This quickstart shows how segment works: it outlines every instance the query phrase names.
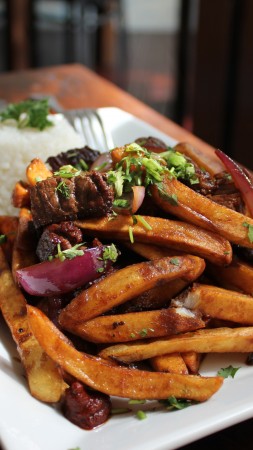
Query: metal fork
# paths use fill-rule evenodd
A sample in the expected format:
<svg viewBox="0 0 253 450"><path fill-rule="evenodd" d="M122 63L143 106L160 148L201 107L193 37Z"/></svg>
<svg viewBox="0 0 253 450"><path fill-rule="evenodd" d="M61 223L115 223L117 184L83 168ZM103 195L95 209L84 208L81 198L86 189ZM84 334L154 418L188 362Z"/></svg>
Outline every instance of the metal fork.
<svg viewBox="0 0 253 450"><path fill-rule="evenodd" d="M105 129L103 122L99 113L96 109L79 109L75 110L64 111L64 114L67 119L75 129L83 138L86 144L92 148L97 149L101 151L108 151L115 147L114 145L112 137L108 130Z"/></svg>

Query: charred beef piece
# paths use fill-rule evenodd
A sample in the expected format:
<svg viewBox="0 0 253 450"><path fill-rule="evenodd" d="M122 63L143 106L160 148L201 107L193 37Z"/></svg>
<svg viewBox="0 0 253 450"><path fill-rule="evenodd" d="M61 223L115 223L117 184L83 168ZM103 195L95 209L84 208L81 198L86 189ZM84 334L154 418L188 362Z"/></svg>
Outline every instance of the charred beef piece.
<svg viewBox="0 0 253 450"><path fill-rule="evenodd" d="M62 222L58 224L52 224L45 228L38 242L36 253L40 261L44 261L48 260L49 256L54 256L57 252L57 245L60 244L62 250L66 250L82 242L82 233L80 229L71 222Z"/></svg>
<svg viewBox="0 0 253 450"><path fill-rule="evenodd" d="M157 138L153 137L141 137L137 139L134 141L142 147L146 148L148 151L158 153L166 151L168 148L168 146L161 140Z"/></svg>
<svg viewBox="0 0 253 450"><path fill-rule="evenodd" d="M113 188L107 184L107 179L106 175L95 171L91 171L79 176L70 179L57 177L52 177L37 183L30 189L31 203L31 208L34 224L36 228L53 223L58 223L64 221L70 221L87 217L94 218L105 216L111 211L114 197ZM64 190L58 188L63 182Z"/></svg>
<svg viewBox="0 0 253 450"><path fill-rule="evenodd" d="M72 149L65 152L61 152L56 156L49 157L46 162L50 165L53 171L58 171L61 166L67 165L71 165L78 169L84 170L83 161L89 169L93 162L97 159L100 154L99 150L94 150L87 146L80 149Z"/></svg>
<svg viewBox="0 0 253 450"><path fill-rule="evenodd" d="M86 390L83 384L77 381L75 381L65 392L65 394L62 405L62 410L65 417L73 423L83 429L90 430L104 423L108 418L111 412L111 402L108 395L95 391L90 391Z"/></svg>

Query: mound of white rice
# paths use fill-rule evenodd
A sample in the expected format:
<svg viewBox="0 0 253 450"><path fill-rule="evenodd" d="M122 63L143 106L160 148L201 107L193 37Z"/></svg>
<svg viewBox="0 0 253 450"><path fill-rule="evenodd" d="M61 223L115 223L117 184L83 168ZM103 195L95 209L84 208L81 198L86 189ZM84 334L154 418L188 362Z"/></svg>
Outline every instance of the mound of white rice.
<svg viewBox="0 0 253 450"><path fill-rule="evenodd" d="M12 206L11 201L12 190L15 184L18 180L26 180L25 170L30 161L37 156L45 162L49 156L53 156L63 151L76 148L80 148L84 145L82 139L76 132L62 114L56 114L49 117L54 124L42 131L30 128L18 129L14 122L13 124L0 123L0 215L18 215L18 210Z"/></svg>

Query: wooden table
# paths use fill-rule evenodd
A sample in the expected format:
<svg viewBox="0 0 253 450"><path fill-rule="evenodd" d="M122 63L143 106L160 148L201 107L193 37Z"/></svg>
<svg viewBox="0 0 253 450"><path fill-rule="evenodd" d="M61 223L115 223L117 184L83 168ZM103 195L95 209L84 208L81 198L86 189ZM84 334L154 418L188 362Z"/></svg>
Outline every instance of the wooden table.
<svg viewBox="0 0 253 450"><path fill-rule="evenodd" d="M192 143L195 147L204 151L213 158L212 154L213 150L210 146L169 120L109 82L101 78L86 68L78 64L73 65L45 68L36 70L9 73L0 75L0 99L4 99L11 102L19 101L33 94L40 93L54 96L64 109L92 107L115 106L133 114L164 132L180 141L186 141ZM248 450L252 449L251 438L251 427L253 423L252 419L203 439L192 444L185 446L180 450L206 450L213 449L215 446L224 450L236 450L240 448L244 450Z"/></svg>

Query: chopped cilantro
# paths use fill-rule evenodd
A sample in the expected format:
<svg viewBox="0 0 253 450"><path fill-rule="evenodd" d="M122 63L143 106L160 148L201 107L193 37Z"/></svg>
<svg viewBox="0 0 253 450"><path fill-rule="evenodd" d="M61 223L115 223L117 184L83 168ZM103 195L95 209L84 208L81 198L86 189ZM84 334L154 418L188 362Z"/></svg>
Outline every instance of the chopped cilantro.
<svg viewBox="0 0 253 450"><path fill-rule="evenodd" d="M101 267L97 269L98 274L99 273L103 273L105 269L102 267Z"/></svg>
<svg viewBox="0 0 253 450"><path fill-rule="evenodd" d="M115 199L113 202L113 206L121 208L125 208L129 207L129 204L128 200L124 199Z"/></svg>
<svg viewBox="0 0 253 450"><path fill-rule="evenodd" d="M16 104L9 104L5 110L0 113L0 122L11 120L16 120L18 128L22 128L29 127L38 129L41 131L48 127L53 125L53 122L48 119L49 110L48 99L37 100L39 101L30 100L26 100Z"/></svg>
<svg viewBox="0 0 253 450"><path fill-rule="evenodd" d="M55 256L55 258L59 258L60 261L64 261L66 259L72 259L76 257L77 256L81 256L85 253L84 252L83 250L78 250L79 247L85 244L83 243L79 244L77 244L69 249L63 250L61 250L60 244L57 244L57 253ZM49 261L50 261L54 258L52 257L53 256L49 257Z"/></svg>
<svg viewBox="0 0 253 450"><path fill-rule="evenodd" d="M7 236L5 235L0 235L0 245L1 245L7 241Z"/></svg>
<svg viewBox="0 0 253 450"><path fill-rule="evenodd" d="M81 174L81 170L77 170L76 168L71 165L66 165L60 167L59 171L54 172L54 176L59 176L63 178L70 178L75 177Z"/></svg>
<svg viewBox="0 0 253 450"><path fill-rule="evenodd" d="M240 368L241 367L238 367L236 368L230 365L231 366L229 366L225 368L221 368L217 373L217 375L222 377L225 378L231 377L234 378L235 376L235 375Z"/></svg>
<svg viewBox="0 0 253 450"><path fill-rule="evenodd" d="M167 410L171 410L176 409L180 410L190 406L193 404L191 401L184 399L178 399L174 396L170 396L170 397L164 400L161 400L160 403L161 403L165 406Z"/></svg>
<svg viewBox="0 0 253 450"><path fill-rule="evenodd" d="M127 402L131 405L141 404L145 404L146 402L145 398L144 400L135 399L131 399Z"/></svg>
<svg viewBox="0 0 253 450"><path fill-rule="evenodd" d="M144 329L140 330L139 335L142 337L146 337L148 333L148 330L146 328L142 328Z"/></svg>
<svg viewBox="0 0 253 450"><path fill-rule="evenodd" d="M131 243L133 244L134 243L133 228L134 227L129 226L129 238Z"/></svg>
<svg viewBox="0 0 253 450"><path fill-rule="evenodd" d="M145 229L149 231L153 229L152 228L150 224L140 215L135 215L137 216L134 216L137 220L138 221L143 225Z"/></svg>
<svg viewBox="0 0 253 450"><path fill-rule="evenodd" d="M136 413L136 417L140 420L143 420L147 418L147 414L143 411L142 410L138 410Z"/></svg>
<svg viewBox="0 0 253 450"><path fill-rule="evenodd" d="M247 228L248 228L248 236L250 243L253 243L253 225L250 224L246 222L243 222L243 226Z"/></svg>
<svg viewBox="0 0 253 450"><path fill-rule="evenodd" d="M179 259L175 257L176 258L171 258L170 263L174 265L178 266L180 263Z"/></svg>
<svg viewBox="0 0 253 450"><path fill-rule="evenodd" d="M131 333L130 336L130 338L133 338L131 339L135 338L136 335L133 333Z"/></svg>
<svg viewBox="0 0 253 450"><path fill-rule="evenodd" d="M116 261L119 255L119 253L115 245L113 244L106 246L103 252L103 256L102 257L104 261L109 260L113 262L117 262Z"/></svg>
<svg viewBox="0 0 253 450"><path fill-rule="evenodd" d="M163 188L161 184L157 184L157 186L160 196L170 203L173 206L177 206L178 204L178 199L176 194L168 194Z"/></svg>
<svg viewBox="0 0 253 450"><path fill-rule="evenodd" d="M68 199L69 197L70 199L70 190L69 185L68 187L65 181L61 181L57 186L55 190L60 192L63 196L64 197Z"/></svg>

